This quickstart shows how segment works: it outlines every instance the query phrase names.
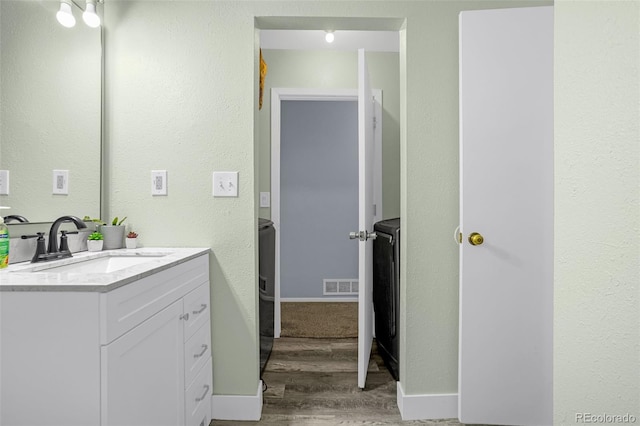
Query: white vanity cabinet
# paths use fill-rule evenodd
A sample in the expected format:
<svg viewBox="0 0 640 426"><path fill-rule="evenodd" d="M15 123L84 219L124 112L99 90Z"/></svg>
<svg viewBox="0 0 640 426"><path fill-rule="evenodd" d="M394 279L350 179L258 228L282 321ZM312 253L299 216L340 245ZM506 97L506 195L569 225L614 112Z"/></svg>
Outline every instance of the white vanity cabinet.
<svg viewBox="0 0 640 426"><path fill-rule="evenodd" d="M0 425L73 425L132 426L139 425L196 426L209 424L211 415L212 372L210 330L209 270L207 255L202 255L107 292L0 292L1 322L1 353Z"/></svg>

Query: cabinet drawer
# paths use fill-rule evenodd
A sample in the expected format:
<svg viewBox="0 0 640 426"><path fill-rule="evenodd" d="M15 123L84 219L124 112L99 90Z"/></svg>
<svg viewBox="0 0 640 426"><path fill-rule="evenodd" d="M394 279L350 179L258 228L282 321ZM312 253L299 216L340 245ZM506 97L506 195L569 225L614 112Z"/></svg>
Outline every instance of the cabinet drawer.
<svg viewBox="0 0 640 426"><path fill-rule="evenodd" d="M185 388L187 389L197 374L211 357L210 328L210 322L207 321L204 325L197 330L194 334L184 345Z"/></svg>
<svg viewBox="0 0 640 426"><path fill-rule="evenodd" d="M212 380L212 363L210 357L204 366L200 371L191 385L187 390L185 394L185 425L190 426L199 426L201 425L208 426L211 419Z"/></svg>
<svg viewBox="0 0 640 426"><path fill-rule="evenodd" d="M209 275L208 256L201 256L183 263L143 278L138 281L101 295L101 344L107 344L164 308L204 283L208 283Z"/></svg>
<svg viewBox="0 0 640 426"><path fill-rule="evenodd" d="M185 315L184 328L185 326L184 333L185 342L206 322L210 319L210 310L209 287L208 282L205 284L200 286L188 294L184 298L184 311Z"/></svg>

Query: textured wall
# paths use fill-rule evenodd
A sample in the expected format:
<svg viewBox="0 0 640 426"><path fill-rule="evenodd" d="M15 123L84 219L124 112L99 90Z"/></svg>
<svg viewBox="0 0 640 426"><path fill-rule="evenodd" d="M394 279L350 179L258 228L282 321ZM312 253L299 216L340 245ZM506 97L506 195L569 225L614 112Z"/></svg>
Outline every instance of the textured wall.
<svg viewBox="0 0 640 426"><path fill-rule="evenodd" d="M257 81L253 78L258 55L254 44L253 15L234 2L157 2L151 6L147 1L110 2L106 6L106 142L105 162L106 206L109 216L128 216L127 223L139 232L141 243L146 246L203 246L212 248L211 267L212 346L215 393L255 395L258 381L257 310L257 232L254 166L254 116L257 111ZM212 174L214 170L239 172L239 198L212 198ZM168 196L150 196L150 173L151 169L166 169L168 173Z"/></svg>
<svg viewBox="0 0 640 426"><path fill-rule="evenodd" d="M502 1L485 2L403 1L283 1L154 2L152 7L145 1L110 2L106 6L106 96L105 209L108 216L127 215L129 224L139 230L145 246L212 246L212 338L216 394L255 395L258 380L257 293L257 173L257 127L263 118L257 111L258 53L254 17L284 16L295 17L407 17L400 54L401 214L403 221L401 319L401 380L406 394L450 393L457 390L458 252L450 237L458 221L458 64L457 45L458 11L468 9L504 7L550 3ZM238 170L240 174L240 197L229 200L210 197L212 170ZM168 169L169 196L151 197L149 190L150 169ZM359 19L372 29L385 22Z"/></svg>
<svg viewBox="0 0 640 426"><path fill-rule="evenodd" d="M73 28L64 28L56 21L55 14L60 2L12 1L4 0L0 3L1 35L2 46L0 59L0 169L10 171L10 195L0 195L0 205L11 206L12 210L3 210L2 215L19 214L34 222L52 221L65 214L99 216L100 212L101 38L100 29L88 28L77 15L79 23ZM69 170L69 195L52 195L52 173L54 169Z"/></svg>
<svg viewBox="0 0 640 426"><path fill-rule="evenodd" d="M550 2L233 2L158 2L126 1L106 4L107 72L105 179L105 215L129 215L128 223L140 231L143 245L212 246L212 274L213 332L216 393L254 394L258 377L257 362L255 232L254 116L264 125L264 110L257 114L254 16L408 16L399 63L403 98L399 104L402 139L401 174L403 227L410 236L403 244L403 306L402 381L407 394L455 392L457 372L457 250L450 242L457 215L457 16L458 10L543 4ZM639 390L638 221L638 131L638 2L574 2L556 1L556 245L555 418L557 424L574 423L576 412L638 413ZM236 200L211 199L210 172L214 169L240 170L241 197ZM149 169L169 169L169 197L154 198L149 195ZM4 56L8 38L3 34L2 51ZM3 127L8 116L2 110Z"/></svg>
<svg viewBox="0 0 640 426"><path fill-rule="evenodd" d="M555 362L554 371L555 424L574 424L577 413L621 415L632 414L640 421L640 182L640 3L636 1L618 2L560 1L555 4L555 189Z"/></svg>

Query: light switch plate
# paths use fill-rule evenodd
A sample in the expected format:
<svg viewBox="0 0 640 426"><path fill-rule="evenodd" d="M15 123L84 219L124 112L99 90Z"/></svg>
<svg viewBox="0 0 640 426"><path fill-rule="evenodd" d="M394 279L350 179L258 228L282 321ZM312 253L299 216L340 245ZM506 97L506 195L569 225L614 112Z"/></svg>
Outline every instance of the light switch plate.
<svg viewBox="0 0 640 426"><path fill-rule="evenodd" d="M167 170L151 170L151 194L155 196L158 195L162 196L163 195L167 195Z"/></svg>
<svg viewBox="0 0 640 426"><path fill-rule="evenodd" d="M69 170L53 170L52 193L59 195L68 195L69 191Z"/></svg>
<svg viewBox="0 0 640 426"><path fill-rule="evenodd" d="M238 172L213 172L213 197L238 197Z"/></svg>
<svg viewBox="0 0 640 426"><path fill-rule="evenodd" d="M266 208L270 207L270 192L260 192L260 207L262 208Z"/></svg>
<svg viewBox="0 0 640 426"><path fill-rule="evenodd" d="M7 170L0 170L0 195L9 195L9 171Z"/></svg>

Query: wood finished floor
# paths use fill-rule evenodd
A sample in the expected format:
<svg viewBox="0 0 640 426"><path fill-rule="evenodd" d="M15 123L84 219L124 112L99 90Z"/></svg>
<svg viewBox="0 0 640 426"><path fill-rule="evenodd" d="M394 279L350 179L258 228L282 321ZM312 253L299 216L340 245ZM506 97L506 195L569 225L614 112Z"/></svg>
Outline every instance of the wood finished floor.
<svg viewBox="0 0 640 426"><path fill-rule="evenodd" d="M415 424L446 426L461 425L455 418L435 421L402 421L396 403L396 382L388 371L378 353L374 342L371 360L369 364L366 389L360 390L357 386L357 339L331 339L281 338L276 340L262 378L269 388L264 393L262 419L258 422L246 422L213 420L211 426L252 425L409 425Z"/></svg>

